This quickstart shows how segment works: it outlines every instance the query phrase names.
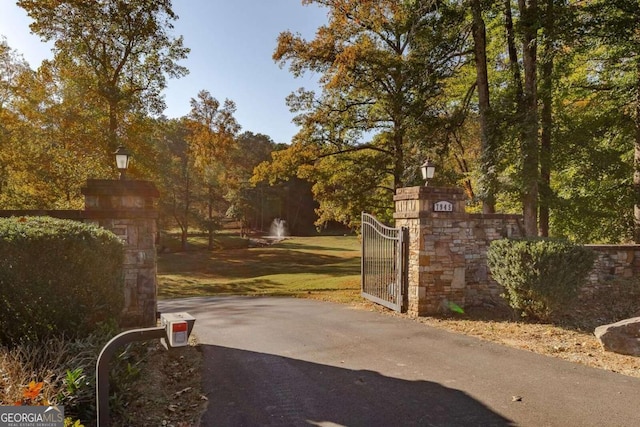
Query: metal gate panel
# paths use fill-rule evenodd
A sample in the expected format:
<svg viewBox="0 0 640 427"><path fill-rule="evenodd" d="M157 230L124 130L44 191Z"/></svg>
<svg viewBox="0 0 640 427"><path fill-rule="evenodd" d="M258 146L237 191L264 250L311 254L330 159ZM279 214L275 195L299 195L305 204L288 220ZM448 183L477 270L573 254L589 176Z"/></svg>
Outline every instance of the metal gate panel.
<svg viewBox="0 0 640 427"><path fill-rule="evenodd" d="M401 312L406 310L407 278L407 257L408 230L404 228L394 228L384 225L368 214L362 213L361 229L362 241L361 276L361 293L363 297L394 310Z"/></svg>

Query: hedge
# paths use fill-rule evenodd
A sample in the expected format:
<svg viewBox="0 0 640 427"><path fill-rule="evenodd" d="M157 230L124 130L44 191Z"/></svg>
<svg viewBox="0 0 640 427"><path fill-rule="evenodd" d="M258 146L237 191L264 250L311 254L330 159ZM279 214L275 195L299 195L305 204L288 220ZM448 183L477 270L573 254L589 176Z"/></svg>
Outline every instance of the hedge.
<svg viewBox="0 0 640 427"><path fill-rule="evenodd" d="M547 239L524 239L518 240L502 239L491 242L487 255L489 268L493 277L505 290L503 296L512 308L519 311L521 315L548 321L552 316L571 304L577 297L579 290L593 266L595 256L592 250L563 240Z"/></svg>
<svg viewBox="0 0 640 427"><path fill-rule="evenodd" d="M124 306L123 275L124 247L119 238L108 230L74 221L42 217L0 218L0 342L7 345L21 341L41 340L50 336L63 334L72 337L89 335L101 322L118 318Z"/></svg>

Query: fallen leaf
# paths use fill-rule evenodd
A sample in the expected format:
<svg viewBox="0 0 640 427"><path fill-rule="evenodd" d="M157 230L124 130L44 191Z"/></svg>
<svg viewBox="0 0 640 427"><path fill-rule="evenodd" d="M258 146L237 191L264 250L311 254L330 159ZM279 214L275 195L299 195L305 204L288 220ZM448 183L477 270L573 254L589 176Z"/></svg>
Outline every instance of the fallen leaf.
<svg viewBox="0 0 640 427"><path fill-rule="evenodd" d="M40 393L42 389L44 384L43 382L35 383L35 381L31 381L28 386L27 390L23 393L23 398L32 400L36 398Z"/></svg>
<svg viewBox="0 0 640 427"><path fill-rule="evenodd" d="M183 389L174 393L174 397L178 397L187 392L191 391L192 389L192 387L187 387Z"/></svg>

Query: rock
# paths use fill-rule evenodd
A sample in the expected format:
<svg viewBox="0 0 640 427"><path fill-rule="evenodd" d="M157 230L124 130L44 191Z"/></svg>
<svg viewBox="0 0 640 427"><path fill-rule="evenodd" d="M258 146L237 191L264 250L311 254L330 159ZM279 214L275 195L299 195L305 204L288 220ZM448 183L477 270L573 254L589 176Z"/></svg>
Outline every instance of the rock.
<svg viewBox="0 0 640 427"><path fill-rule="evenodd" d="M594 333L603 347L605 351L609 351L622 354L636 356L640 356L640 316L634 318L626 319L613 324L603 325L596 328Z"/></svg>

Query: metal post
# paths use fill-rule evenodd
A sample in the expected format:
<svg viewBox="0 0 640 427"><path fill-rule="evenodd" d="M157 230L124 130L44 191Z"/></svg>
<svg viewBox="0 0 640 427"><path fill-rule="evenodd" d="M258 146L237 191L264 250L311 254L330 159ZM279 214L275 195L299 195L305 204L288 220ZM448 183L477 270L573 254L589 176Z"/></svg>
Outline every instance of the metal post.
<svg viewBox="0 0 640 427"><path fill-rule="evenodd" d="M166 330L164 326L150 328L136 329L123 332L111 339L102 350L98 358L96 366L96 390L97 412L97 427L110 427L109 401L109 363L117 348L126 344L137 341L142 341L160 338L166 338Z"/></svg>
<svg viewBox="0 0 640 427"><path fill-rule="evenodd" d="M365 262L367 254L366 247L365 242L366 244L366 228L364 222L364 211L361 214L361 240L362 238L361 245L361 275L360 279L361 285L361 295L365 290L365 281L366 267Z"/></svg>

